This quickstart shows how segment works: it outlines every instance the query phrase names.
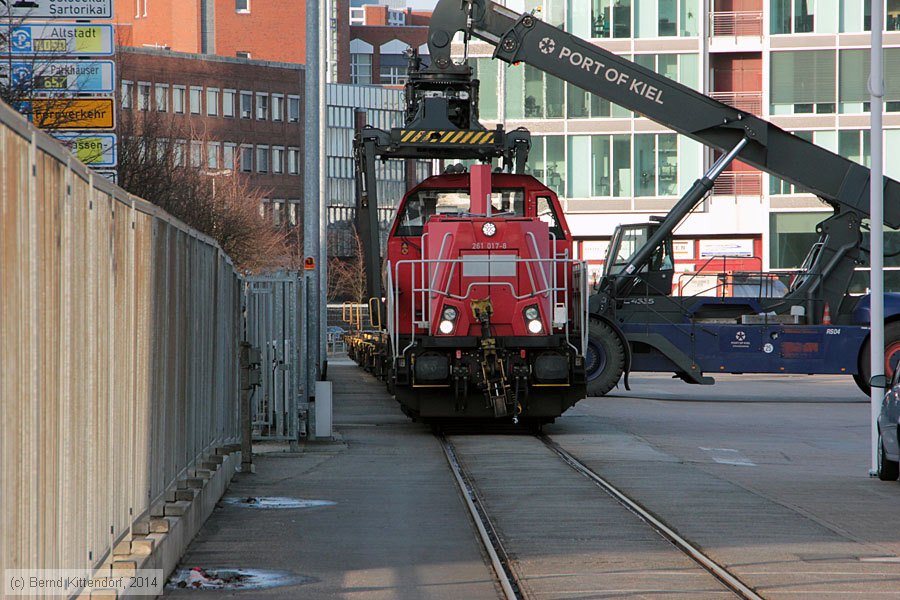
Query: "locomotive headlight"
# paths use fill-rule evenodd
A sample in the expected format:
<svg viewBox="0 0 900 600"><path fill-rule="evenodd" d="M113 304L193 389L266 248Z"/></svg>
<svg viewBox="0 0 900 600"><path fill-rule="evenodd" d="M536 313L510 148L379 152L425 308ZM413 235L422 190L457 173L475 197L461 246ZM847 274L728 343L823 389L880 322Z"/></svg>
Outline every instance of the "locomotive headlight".
<svg viewBox="0 0 900 600"><path fill-rule="evenodd" d="M482 227L482 232L485 236L490 237L494 236L497 232L497 228L495 224L491 222L485 222Z"/></svg>
<svg viewBox="0 0 900 600"><path fill-rule="evenodd" d="M452 333L454 326L453 322L449 320L442 320L439 325L439 331L443 334L448 334Z"/></svg>
<svg viewBox="0 0 900 600"><path fill-rule="evenodd" d="M540 334L543 330L543 325L540 319L540 313L537 305L531 305L524 309L523 314L528 331L532 334Z"/></svg>
<svg viewBox="0 0 900 600"><path fill-rule="evenodd" d="M453 321L457 318L458 314L457 309L451 306L444 307L443 315L443 319L447 321Z"/></svg>

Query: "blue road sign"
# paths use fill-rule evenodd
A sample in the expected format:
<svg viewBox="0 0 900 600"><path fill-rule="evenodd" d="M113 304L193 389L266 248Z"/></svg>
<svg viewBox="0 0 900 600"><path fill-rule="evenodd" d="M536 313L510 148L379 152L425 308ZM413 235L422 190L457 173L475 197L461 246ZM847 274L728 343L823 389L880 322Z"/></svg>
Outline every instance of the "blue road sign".
<svg viewBox="0 0 900 600"><path fill-rule="evenodd" d="M113 93L115 82L114 62L109 60L81 61L67 61L38 60L26 62L15 62L11 64L11 85L27 88L34 94L82 93Z"/></svg>
<svg viewBox="0 0 900 600"><path fill-rule="evenodd" d="M97 168L109 168L117 166L117 135L112 133L78 132L66 133L54 132L51 134L74 153L79 160L89 166Z"/></svg>
<svg viewBox="0 0 900 600"><path fill-rule="evenodd" d="M19 25L0 27L0 37L5 36L9 39L9 53L15 56L30 55L64 55L68 57L83 56L109 56L114 54L114 43L113 26L108 24L27 23Z"/></svg>

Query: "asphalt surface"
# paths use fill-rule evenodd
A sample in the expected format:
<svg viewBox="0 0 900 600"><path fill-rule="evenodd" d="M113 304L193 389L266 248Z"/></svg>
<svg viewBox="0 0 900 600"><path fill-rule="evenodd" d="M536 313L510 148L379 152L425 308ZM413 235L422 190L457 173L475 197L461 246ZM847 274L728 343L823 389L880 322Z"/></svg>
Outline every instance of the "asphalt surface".
<svg viewBox="0 0 900 600"><path fill-rule="evenodd" d="M309 444L299 453L272 453L256 456L257 474L238 474L225 496L235 497L285 497L331 501L337 504L303 509L264 510L228 505L216 509L182 559L182 567L264 569L302 579L296 584L263 590L219 591L168 589L164 597L194 597L198 594L230 597L276 599L425 599L450 600L500 597L497 587L440 446L428 428L408 422L380 385L354 366L329 365L334 386L335 404L334 423L342 442L334 444Z"/></svg>
<svg viewBox="0 0 900 600"><path fill-rule="evenodd" d="M724 376L716 386L690 386L665 375L634 375L631 392L620 389L605 398L587 398L545 430L553 439L767 598L900 598L900 542L895 518L900 506L900 483L869 478L869 404L848 377ZM335 444L305 446L301 453L270 453L257 458L257 475L238 474L228 496L282 496L333 501L333 506L265 511L226 505L216 510L188 551L182 566L259 568L307 578L278 588L209 594L253 598L499 598L499 592L439 446L426 427L409 422L379 384L355 368L336 361L329 366L335 385L335 426L341 440ZM536 439L523 435L480 434L451 436L532 598L729 598L722 587L586 480L557 460ZM204 595L208 593L171 589L166 596Z"/></svg>
<svg viewBox="0 0 900 600"><path fill-rule="evenodd" d="M722 377L716 386L691 386L656 375L634 377L631 392L619 391L609 397L587 399L546 430L555 440L724 565L767 598L900 598L900 541L895 524L900 500L900 484L869 478L869 403L848 377Z"/></svg>

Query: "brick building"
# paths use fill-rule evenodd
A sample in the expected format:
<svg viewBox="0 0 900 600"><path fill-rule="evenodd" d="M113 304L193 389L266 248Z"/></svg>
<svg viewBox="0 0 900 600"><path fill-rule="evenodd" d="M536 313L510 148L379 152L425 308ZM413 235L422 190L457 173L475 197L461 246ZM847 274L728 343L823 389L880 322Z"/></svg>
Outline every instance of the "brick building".
<svg viewBox="0 0 900 600"><path fill-rule="evenodd" d="M194 54L211 54L271 61L305 64L306 5L302 2L243 0L127 0L115 3L116 35L120 46L153 47ZM342 83L385 84L396 85L403 83L406 65L401 52L410 47L420 48L427 55L426 38L430 12L396 8L379 4L351 5L350 0L331 0L330 11L332 15L329 26L323 35L329 45L330 81Z"/></svg>
<svg viewBox="0 0 900 600"><path fill-rule="evenodd" d="M179 52L213 54L262 60L305 64L305 42L306 8L305 2L238 0L121 0L115 3L115 22L119 46L147 46L164 48Z"/></svg>
<svg viewBox="0 0 900 600"><path fill-rule="evenodd" d="M301 218L303 131L303 94L305 68L301 65L137 48L120 48L118 72L119 79L119 114L126 119L130 111L151 111L165 119L178 138L176 143L184 150L178 152L181 162L213 173L235 171L246 174L251 185L261 188L266 196L269 210L277 223L297 224Z"/></svg>
<svg viewBox="0 0 900 600"><path fill-rule="evenodd" d="M402 85L406 82L407 59L404 53L411 48L417 48L423 57L427 57L427 35L431 12L417 11L410 8L398 9L383 5L365 5L348 7L349 22L346 34L349 38L349 43L341 43L344 38L339 23L337 39L337 81L343 83L392 85Z"/></svg>

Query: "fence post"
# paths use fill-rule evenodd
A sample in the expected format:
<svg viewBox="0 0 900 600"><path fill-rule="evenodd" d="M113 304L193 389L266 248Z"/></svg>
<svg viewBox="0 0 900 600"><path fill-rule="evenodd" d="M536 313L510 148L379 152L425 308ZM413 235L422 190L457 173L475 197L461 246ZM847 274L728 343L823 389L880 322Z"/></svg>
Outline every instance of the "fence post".
<svg viewBox="0 0 900 600"><path fill-rule="evenodd" d="M260 349L253 347L248 341L240 341L240 376L241 400L240 407L241 429L242 472L247 473L256 472L252 460L252 435L251 398L254 391L261 383L260 370Z"/></svg>

